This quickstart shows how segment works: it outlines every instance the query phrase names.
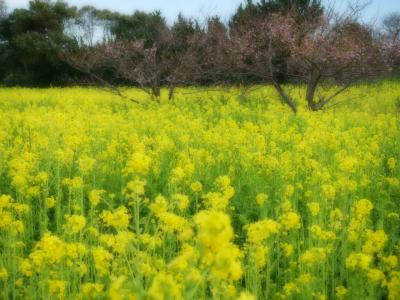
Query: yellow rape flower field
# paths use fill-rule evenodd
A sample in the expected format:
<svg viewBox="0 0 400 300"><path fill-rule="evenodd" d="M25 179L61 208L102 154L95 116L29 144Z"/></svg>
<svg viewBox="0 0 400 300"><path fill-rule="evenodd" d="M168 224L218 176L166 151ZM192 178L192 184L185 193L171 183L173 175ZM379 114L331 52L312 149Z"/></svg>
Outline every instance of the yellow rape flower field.
<svg viewBox="0 0 400 300"><path fill-rule="evenodd" d="M369 299L400 299L400 121L400 85L392 80L386 82L353 87L337 99L340 104L321 112L308 112L304 108L295 116L283 105L270 87L256 88L247 94L239 90L197 91L190 88L178 90L173 103L154 104L136 90L126 91L144 99L144 105L136 105L100 90L85 88L43 89L1 88L0 94L0 299ZM291 92L300 96L302 89L293 87Z"/></svg>

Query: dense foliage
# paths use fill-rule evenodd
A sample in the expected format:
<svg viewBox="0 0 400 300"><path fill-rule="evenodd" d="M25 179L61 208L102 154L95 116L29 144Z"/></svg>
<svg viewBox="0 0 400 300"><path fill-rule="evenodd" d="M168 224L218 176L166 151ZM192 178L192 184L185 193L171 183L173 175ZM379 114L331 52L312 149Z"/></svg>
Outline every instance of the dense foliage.
<svg viewBox="0 0 400 300"><path fill-rule="evenodd" d="M400 225L399 86L395 81L352 87L339 97L338 101L346 101L323 112L310 112L302 105L297 115L292 114L277 101L277 95L271 87L259 87L247 96L236 90L217 91L177 89L174 105L167 101L167 90L162 90L161 105L148 101L142 91L128 89L127 94L143 100L143 105L134 105L98 90L80 88L37 90L14 88L0 90L0 276L0 298L5 299L256 299L400 299ZM299 87L287 87L296 95Z"/></svg>

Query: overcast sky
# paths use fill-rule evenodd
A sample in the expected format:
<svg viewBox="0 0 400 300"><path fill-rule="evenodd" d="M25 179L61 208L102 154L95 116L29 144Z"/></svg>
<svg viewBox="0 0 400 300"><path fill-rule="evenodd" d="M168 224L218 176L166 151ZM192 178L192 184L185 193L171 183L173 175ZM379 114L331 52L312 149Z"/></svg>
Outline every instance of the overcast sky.
<svg viewBox="0 0 400 300"><path fill-rule="evenodd" d="M66 0L71 5L79 6L86 5L92 5L101 8L119 11L125 13L130 13L136 10L152 11L157 9L161 11L164 16L170 21L174 19L176 15L180 12L187 16L198 18L202 18L206 16L215 15L220 15L225 21L232 15L237 7L244 0ZM364 12L364 20L368 21L379 20L388 13L395 11L400 12L400 0L361 0L361 2L371 2ZM28 6L29 0L4 0L10 9ZM342 9L346 7L346 4L349 0L323 0L324 3L335 3L336 9Z"/></svg>

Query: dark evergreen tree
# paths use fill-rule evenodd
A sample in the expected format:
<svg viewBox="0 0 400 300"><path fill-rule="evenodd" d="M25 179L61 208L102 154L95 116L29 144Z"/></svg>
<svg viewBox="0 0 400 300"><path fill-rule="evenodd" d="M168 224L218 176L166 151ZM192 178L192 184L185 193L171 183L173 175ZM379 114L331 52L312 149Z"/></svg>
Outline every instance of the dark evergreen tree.
<svg viewBox="0 0 400 300"><path fill-rule="evenodd" d="M298 21L309 21L314 18L320 16L323 12L323 8L320 0L262 0L255 2L251 0L247 0L245 5L241 4L229 22L229 26L232 33L242 30L247 25L257 22L257 19L267 17L269 14L278 12L283 13L290 13L294 15L298 18Z"/></svg>
<svg viewBox="0 0 400 300"><path fill-rule="evenodd" d="M41 85L57 84L68 67L68 66L60 60L59 54L61 50L72 45L73 41L66 36L64 32L66 21L74 16L76 10L65 3L61 1L53 2L40 0L30 1L29 9L15 9L8 17L1 29L2 35L7 44L7 48L3 54L8 64L7 75L3 78L6 84Z"/></svg>
<svg viewBox="0 0 400 300"><path fill-rule="evenodd" d="M151 46L157 43L162 37L162 36L168 29L166 22L159 11L149 13L138 11L131 15L114 14L113 17L111 14L112 19L111 32L116 40L132 40L143 39L147 46Z"/></svg>

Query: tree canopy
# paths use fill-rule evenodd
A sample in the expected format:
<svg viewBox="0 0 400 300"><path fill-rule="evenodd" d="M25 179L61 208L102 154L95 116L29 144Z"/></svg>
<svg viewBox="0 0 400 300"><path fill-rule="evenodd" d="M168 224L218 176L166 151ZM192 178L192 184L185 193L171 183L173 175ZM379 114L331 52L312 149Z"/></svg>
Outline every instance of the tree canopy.
<svg viewBox="0 0 400 300"><path fill-rule="evenodd" d="M297 80L304 70L293 70L291 64L295 47L278 38L274 43L275 51L273 57L262 57L269 52L264 49L265 42L271 40L271 32L260 30L265 21L279 15L293 21L298 31L297 43L308 37L310 43L314 41L316 30L326 14L320 0L250 0L239 6L234 14L226 24L219 17L210 16L203 22L188 18L180 14L172 24L168 23L159 11L150 12L136 11L131 14L124 14L89 6L78 8L68 5L66 1L31 0L28 8L8 11L4 0L0 0L0 85L18 85L41 86L70 84L72 78L79 78L81 72L66 59L65 53L74 52L74 58L101 51L95 58L110 58L109 62L99 64L103 76L111 82L125 84L130 83L174 86L178 84L249 84L269 82L264 72L258 72L267 62L272 65L274 78L279 83ZM340 32L347 35L346 30L363 35L364 42L370 38L376 43L390 47L384 50L391 55L394 66L399 64L398 49L400 31L398 14L393 14L384 19L384 30L377 35L355 20ZM125 70L128 76L117 76L110 52L117 52L120 57L126 55L113 49L122 45L126 51L131 50L144 60L138 64L147 70L136 70L130 73L142 76L157 67L157 74L154 80L131 78L129 71ZM254 46L259 46L258 52L250 53ZM134 66L139 61L133 60L130 65ZM248 66L253 64L253 69L250 73ZM243 62L243 66L238 66L238 62Z"/></svg>

